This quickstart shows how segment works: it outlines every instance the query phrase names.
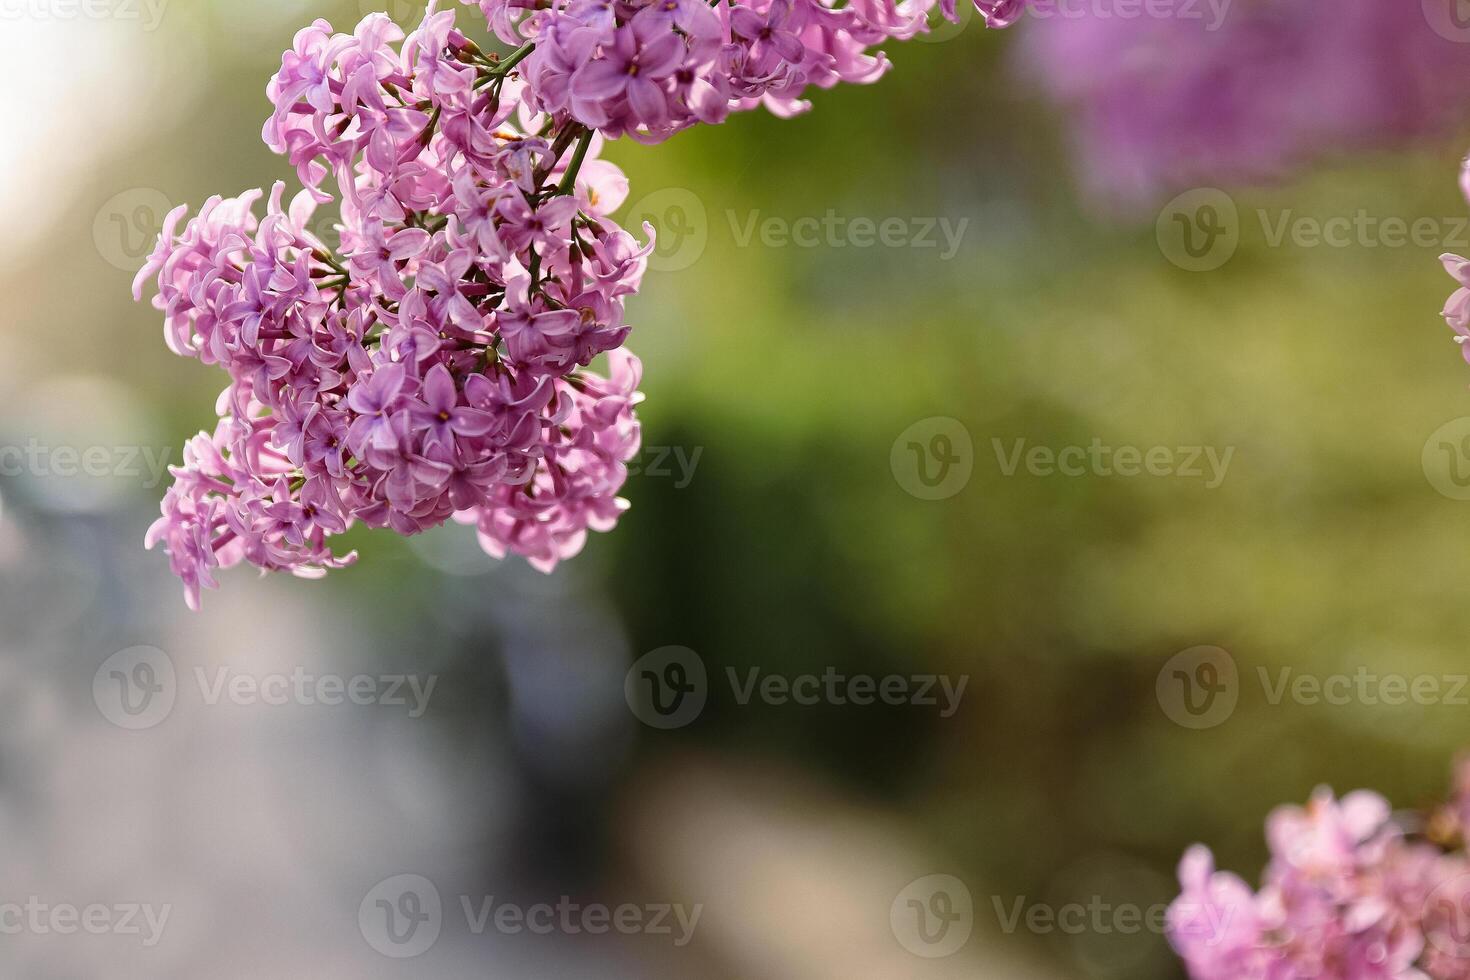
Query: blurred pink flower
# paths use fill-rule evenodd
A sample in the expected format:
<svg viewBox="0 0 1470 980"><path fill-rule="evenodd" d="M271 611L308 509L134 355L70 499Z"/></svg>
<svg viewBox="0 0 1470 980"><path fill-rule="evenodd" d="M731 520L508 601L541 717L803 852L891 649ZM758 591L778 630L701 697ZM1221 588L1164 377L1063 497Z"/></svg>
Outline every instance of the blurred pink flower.
<svg viewBox="0 0 1470 980"><path fill-rule="evenodd" d="M1459 832L1448 838L1412 837L1393 821L1389 805L1380 795L1360 790L1339 800L1322 788L1305 807L1280 807L1266 822L1271 856L1260 891L1254 892L1238 877L1216 871L1211 853L1201 845L1191 848L1180 865L1181 894L1168 911L1169 939L1195 980L1289 980L1311 977L1327 980L1463 980L1470 975L1470 864ZM1452 802L1425 822L1427 827L1464 811L1467 797L1463 779Z"/></svg>
<svg viewBox="0 0 1470 980"><path fill-rule="evenodd" d="M1020 39L1020 74L1069 112L1082 183L1104 203L1146 207L1174 189L1275 178L1295 167L1340 150L1394 143L1440 130L1463 114L1462 101L1452 89L1470 68L1470 47L1437 34L1415 4L1387 4L1379 0L1293 0L1289 3L1241 2L1213 9L1203 5L1166 5L1158 15L1125 17L1105 8L1061 10L1052 0L1037 0Z"/></svg>

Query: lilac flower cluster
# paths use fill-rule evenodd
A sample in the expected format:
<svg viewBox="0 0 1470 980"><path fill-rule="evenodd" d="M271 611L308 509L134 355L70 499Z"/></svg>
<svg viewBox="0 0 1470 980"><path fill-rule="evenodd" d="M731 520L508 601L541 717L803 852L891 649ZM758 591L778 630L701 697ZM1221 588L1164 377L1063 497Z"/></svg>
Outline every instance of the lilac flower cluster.
<svg viewBox="0 0 1470 980"><path fill-rule="evenodd" d="M1283 807L1271 815L1266 828L1272 856L1261 889L1255 892L1237 876L1216 871L1210 850L1198 845L1186 854L1179 869L1183 892L1169 910L1169 937L1194 980L1293 980L1309 976L1337 980L1463 980L1470 977L1470 858L1464 849L1470 821L1470 766L1461 766L1456 798L1427 815L1394 815L1381 795L1359 790L1337 801L1329 790L1319 790L1305 808Z"/></svg>
<svg viewBox="0 0 1470 980"><path fill-rule="evenodd" d="M148 541L164 544L194 606L216 567L240 563L312 576L352 561L332 554L330 539L356 521L410 535L454 518L474 525L491 554L519 553L544 570L579 551L589 530L608 530L626 505L616 497L638 445L638 361L624 351L624 299L638 289L649 248L607 218L627 191L617 168L594 160L600 139L582 129L547 130L523 102L521 85L454 28L451 13L432 13L409 38L384 14L367 17L352 36L334 35L323 21L301 32L268 90L277 110L265 128L266 143L292 160L307 187L287 206L279 183L257 219L259 192L207 203L179 234L176 210L134 288L155 276L170 349L225 368L231 376L214 433L194 438ZM340 194L339 250L333 252L308 226L330 174ZM608 378L583 369L605 351L611 356Z"/></svg>
<svg viewBox="0 0 1470 980"><path fill-rule="evenodd" d="M218 569L243 563L313 578L356 559L333 551L333 538L357 523L411 535L449 521L472 524L490 555L520 554L544 572L581 551L589 530L608 531L628 504L618 496L638 446L639 363L626 349L625 299L638 290L651 248L610 220L629 190L618 167L597 158L605 137L658 140L697 121L720 122L729 111L763 103L778 112L796 111L804 87L874 79L888 66L871 45L922 31L934 0L756 0L738 5L700 0L477 0L495 34L520 46L506 57L487 53L431 1L421 25L408 36L385 14L371 14L348 36L320 20L299 33L267 90L275 109L263 130L264 142L293 165L305 189L288 202L278 183L257 215L263 192L212 199L180 230L185 208L174 211L133 287L136 299L153 279L170 349L229 372L215 430L192 439L146 543L163 546L193 608ZM975 0L994 26L1015 18L1020 0ZM336 201L335 249L314 230L314 211ZM600 354L608 359L606 377L587 369Z"/></svg>
<svg viewBox="0 0 1470 980"><path fill-rule="evenodd" d="M563 3L528 3L524 0L461 0L481 7L501 41L535 45L524 67L533 105L559 119L573 119L612 138L624 135L652 144L696 123L721 123L731 111L763 106L785 117L808 108L800 96L810 86L829 88L840 82L871 83L885 72L890 64L871 47L888 39L905 39L924 31L935 0L855 0L841 4L807 0L744 0L738 5L720 0L573 0ZM974 0L989 25L1000 27L1016 20L1024 0ZM943 16L956 20L955 0L939 0Z"/></svg>
<svg viewBox="0 0 1470 980"><path fill-rule="evenodd" d="M1294 0L1290 3L1244 2L1224 5L1164 4L1158 14L1130 15L1107 0L1065 14L1048 2L1052 16L1042 16L1038 0L1038 15L1020 40L1024 80L1072 110L1082 176L1095 196L1110 204L1146 207L1164 193L1206 182L1270 179L1327 151L1396 142L1445 129L1464 113L1447 88L1470 67L1470 46L1439 35L1416 4L1386 5L1380 0Z"/></svg>

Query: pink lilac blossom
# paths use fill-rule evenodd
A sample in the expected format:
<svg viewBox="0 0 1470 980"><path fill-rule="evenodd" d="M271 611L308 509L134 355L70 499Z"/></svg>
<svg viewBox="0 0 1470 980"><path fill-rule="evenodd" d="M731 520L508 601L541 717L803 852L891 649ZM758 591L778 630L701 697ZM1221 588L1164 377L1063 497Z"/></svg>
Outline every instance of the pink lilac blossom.
<svg viewBox="0 0 1470 980"><path fill-rule="evenodd" d="M1329 790L1319 790L1305 807L1282 807L1266 823L1271 859L1258 892L1234 875L1217 871L1210 851L1201 845L1190 849L1179 866L1182 893L1168 911L1169 938L1194 980L1289 980L1310 976L1324 980L1463 980L1470 977L1470 860L1464 851L1470 765L1461 764L1455 799L1425 818L1396 819L1385 799L1363 790L1337 800Z"/></svg>
<svg viewBox="0 0 1470 980"><path fill-rule="evenodd" d="M1081 180L1100 203L1127 208L1155 205L1170 192L1197 185L1269 179L1333 150L1394 143L1442 130L1464 115L1448 87L1470 68L1470 46L1440 36L1415 4L1386 4L1379 0L1241 0L1225 5L1171 5L1166 16L1123 16L1106 0L1087 11L1046 0L1033 0L1034 12L1021 39L1019 75L1070 111Z"/></svg>
<svg viewBox="0 0 1470 980"><path fill-rule="evenodd" d="M1445 304L1442 315L1455 334L1454 340L1460 347L1462 356L1470 362L1470 261L1454 253L1446 253L1439 258L1445 269L1459 285ZM1461 165L1460 186L1463 194L1470 200L1470 158Z"/></svg>
<svg viewBox="0 0 1470 980"><path fill-rule="evenodd" d="M544 572L580 552L590 531L609 531L629 504L619 496L639 444L640 364L626 349L625 303L639 288L654 241L651 226L643 243L610 219L629 191L621 170L598 156L605 139L626 135L649 142L760 103L782 114L798 110L806 87L875 79L888 65L872 45L923 31L934 0L852 0L839 8L810 0L756 0L738 5L690 0L573 0L556 6L513 0L477 0L494 34L521 47L503 57L486 53L432 0L419 27L407 36L385 13L371 14L349 36L320 20L299 32L266 90L274 107L262 139L293 166L304 189L287 202L285 185L209 201L185 224L185 208L173 211L133 287L137 299L151 280L170 350L228 372L215 429L191 440L145 543L163 546L193 608L219 569L241 564L313 578L356 560L333 550L333 539L357 523L410 536L452 520L475 527L484 550L497 557L519 553ZM988 22L1000 26L1016 17L1017 0L975 0ZM334 248L312 221L319 206L338 203ZM605 376L588 369L601 356L609 365Z"/></svg>
<svg viewBox="0 0 1470 980"><path fill-rule="evenodd" d="M1446 321L1455 333L1455 341L1460 345L1462 355L1470 362L1470 346L1466 346L1470 338L1470 261L1455 254L1447 253L1441 256L1441 260L1446 270L1459 285L1447 302L1442 313Z"/></svg>
<svg viewBox="0 0 1470 980"><path fill-rule="evenodd" d="M606 215L626 191L620 171L596 157L601 139L582 130L548 131L521 99L524 89L453 28L454 13L431 9L421 28L407 37L384 14L370 16L348 37L318 22L300 33L268 90L277 109L265 128L266 142L293 162L307 188L288 203L278 183L258 215L262 193L209 201L185 226L176 210L134 287L155 279L171 350L225 368L232 380L219 402L219 425L192 440L146 543L163 545L193 607L218 568L240 563L314 577L355 559L332 552L332 538L356 523L413 534L453 519L474 525L492 554L519 553L544 571L580 551L588 530L607 530L626 505L617 497L638 444L638 361L620 347L628 334L623 302L638 289L652 242L641 244ZM342 204L335 251L312 232L313 211L334 196L322 187L331 176ZM601 353L611 358L609 378L586 369Z"/></svg>
<svg viewBox="0 0 1470 980"><path fill-rule="evenodd" d="M936 0L855 0L841 5L825 0L747 0L738 4L703 0L578 0L548 5L515 0L461 0L479 6L502 42L535 45L524 62L529 104L558 121L573 120L613 138L624 135L652 144L696 123L720 123L731 112L762 106L785 117L809 108L803 96L809 88L830 88L841 82L872 83L888 69L889 63L873 46L891 39L905 39L925 31ZM974 0L988 26L1004 27L1019 17L1023 0ZM938 0L941 15L956 21L955 0Z"/></svg>

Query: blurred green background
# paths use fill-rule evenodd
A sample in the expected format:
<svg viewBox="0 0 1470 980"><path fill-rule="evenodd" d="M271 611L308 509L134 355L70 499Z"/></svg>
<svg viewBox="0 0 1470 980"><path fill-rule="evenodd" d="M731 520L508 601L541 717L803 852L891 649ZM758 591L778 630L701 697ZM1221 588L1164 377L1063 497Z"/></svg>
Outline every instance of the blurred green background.
<svg viewBox="0 0 1470 980"><path fill-rule="evenodd" d="M1218 270L1189 273L1165 258L1151 213L1104 220L1078 193L1064 119L1016 82L1014 38L971 25L948 40L892 47L893 71L877 85L817 93L814 112L788 121L753 112L650 148L620 142L605 149L633 184L625 217L672 224L629 316L645 371L644 440L675 472L632 477L628 517L548 581L477 558L463 528L407 543L387 533L356 536L362 563L321 583L263 581L234 571L200 617L185 619L161 554L126 558L127 577L64 529L87 521L119 551L139 547L162 490L115 484L78 504L55 476L0 482L25 548L5 569L7 646L35 669L69 656L65 685L131 643L206 647L227 623L293 609L337 663L418 663L443 675L430 720L443 735L443 763L486 801L514 799L514 817L477 836L515 842L496 874L609 894L660 889L707 898L706 928L687 950L619 962L630 976L1049 976L1140 980L1182 976L1160 935L1005 931L1001 906L1105 902L1146 908L1173 897L1173 864L1192 841L1214 845L1223 865L1254 881L1266 855L1260 825L1271 806L1304 800L1316 785L1376 788L1403 807L1434 798L1470 728L1467 704L1273 703L1261 676L1374 673L1451 679L1466 673L1469 504L1437 492L1423 461L1430 434L1469 412L1465 368L1436 313L1450 288L1431 247L1273 247L1257 215L1433 217L1450 238L1466 209L1452 178L1467 132L1399 153L1335 159L1274 188L1227 188L1240 212L1240 249ZM209 422L224 375L168 354L155 310L127 302L129 274L115 262L143 189L190 204L293 176L259 141L266 83L296 27L319 15L345 30L364 12L354 3L173 2L158 26L70 24L10 52L39 90L10 104L7 205L21 230L4 251L0 431L13 444L30 437L174 447ZM740 704L719 678L757 666L766 673L943 674L971 679L952 718L919 706ZM617 706L627 663L666 644L697 650L713 679L707 710L688 728L660 733L621 713L576 721L581 689ZM996 445L1088 446L1095 438L1110 446L1234 448L1226 479L1005 473ZM742 245L748 221L826 215L968 222L959 248ZM910 880L939 871L962 879L974 898L975 938L953 959L911 957L889 933L888 900ZM1170 657L1201 644L1227 649L1240 671L1234 714L1203 731L1173 723L1155 686ZM894 441L934 417L957 419L972 438L972 478L946 500L919 500L893 472ZM53 641L47 617L79 562L105 571ZM468 975L443 966L376 961L347 975ZM829 887L853 900L850 917L823 897ZM858 880L881 865L871 903ZM698 465L681 480L675 451ZM158 820L189 819L159 802Z"/></svg>

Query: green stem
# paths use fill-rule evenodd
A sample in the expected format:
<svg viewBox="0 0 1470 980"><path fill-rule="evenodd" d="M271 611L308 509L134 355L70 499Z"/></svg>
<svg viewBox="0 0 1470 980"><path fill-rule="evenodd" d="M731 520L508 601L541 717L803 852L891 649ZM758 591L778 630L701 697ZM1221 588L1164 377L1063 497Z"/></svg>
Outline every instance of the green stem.
<svg viewBox="0 0 1470 980"><path fill-rule="evenodd" d="M533 52L535 48L535 43L528 41L500 61L496 62L492 68L485 70L481 78L475 83L474 87L479 88L484 86L504 77L518 64Z"/></svg>
<svg viewBox="0 0 1470 980"><path fill-rule="evenodd" d="M497 71L502 74L506 73L526 57L530 55L535 47L535 43L528 41L509 55L505 60L499 62Z"/></svg>
<svg viewBox="0 0 1470 980"><path fill-rule="evenodd" d="M442 106L436 105L419 138L419 142L425 147L429 147L441 116L442 110Z"/></svg>
<svg viewBox="0 0 1470 980"><path fill-rule="evenodd" d="M344 277L351 275L338 258L330 252L322 249L315 249L313 252L314 256Z"/></svg>
<svg viewBox="0 0 1470 980"><path fill-rule="evenodd" d="M592 131L586 130L579 138L572 158L568 165L561 183L558 189L558 194L565 195L572 193L575 187L575 182L589 148L593 135Z"/></svg>

